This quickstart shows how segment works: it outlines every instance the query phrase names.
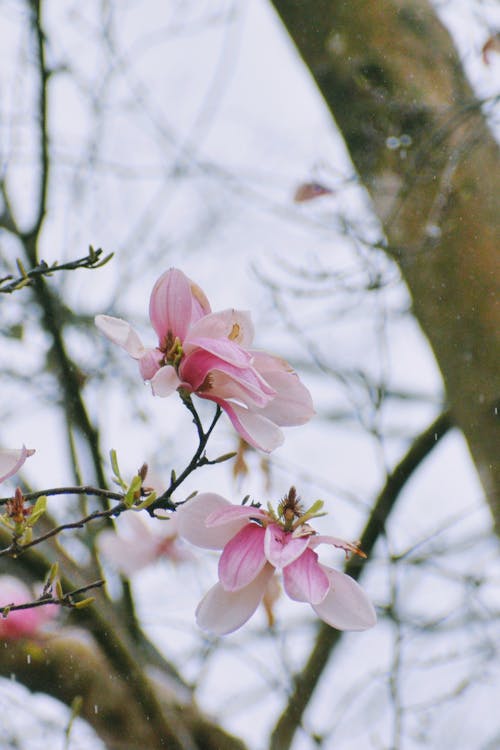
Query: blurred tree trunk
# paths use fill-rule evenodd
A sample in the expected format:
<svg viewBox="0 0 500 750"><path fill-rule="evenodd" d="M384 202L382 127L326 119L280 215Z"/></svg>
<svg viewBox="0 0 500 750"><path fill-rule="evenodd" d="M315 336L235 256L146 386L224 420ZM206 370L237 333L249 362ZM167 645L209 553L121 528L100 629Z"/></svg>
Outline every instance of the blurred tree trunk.
<svg viewBox="0 0 500 750"><path fill-rule="evenodd" d="M356 169L372 198L374 209L384 227L391 256L397 261L412 295L414 312L433 349L443 376L453 417L466 438L497 526L500 532L500 354L500 204L499 150L468 83L449 35L426 0L272 0L275 7L314 78L343 135ZM389 148L386 139L405 135L406 147Z"/></svg>
<svg viewBox="0 0 500 750"><path fill-rule="evenodd" d="M174 681L169 681L168 676L159 668L148 670L147 678L162 709L170 733L167 737L157 727L129 681L119 674L87 631L63 628L56 634L35 639L23 639L15 641L0 641L0 676L14 678L33 691L42 691L71 706L77 698L81 703L77 714L89 722L109 750L171 750L180 748L184 750L245 750L244 743L226 732L200 712L189 694L182 694Z"/></svg>

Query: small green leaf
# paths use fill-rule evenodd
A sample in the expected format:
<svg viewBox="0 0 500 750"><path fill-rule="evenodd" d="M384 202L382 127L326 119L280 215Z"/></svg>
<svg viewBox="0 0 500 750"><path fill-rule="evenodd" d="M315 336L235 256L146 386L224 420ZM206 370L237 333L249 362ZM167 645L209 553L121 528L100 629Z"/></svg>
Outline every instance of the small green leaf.
<svg viewBox="0 0 500 750"><path fill-rule="evenodd" d="M37 500L35 505L31 513L27 524L29 527L33 527L39 519L45 512L47 507L47 496L40 496Z"/></svg>
<svg viewBox="0 0 500 750"><path fill-rule="evenodd" d="M138 504L132 506L132 510L137 511L139 511L148 507L156 500L157 496L155 492L152 492L145 500Z"/></svg>
<svg viewBox="0 0 500 750"><path fill-rule="evenodd" d="M95 597L88 597L78 602L75 602L73 606L77 609L81 609L85 608L89 606L95 601Z"/></svg>
<svg viewBox="0 0 500 750"><path fill-rule="evenodd" d="M53 583L55 579L59 574L59 564L56 560L51 566L48 573L46 582L47 586L49 586Z"/></svg>
<svg viewBox="0 0 500 750"><path fill-rule="evenodd" d="M130 485L123 499L124 504L129 508L133 505L137 494L140 490L142 485L142 478L137 474L132 480Z"/></svg>
<svg viewBox="0 0 500 750"><path fill-rule="evenodd" d="M55 580L55 584L56 596L58 600L62 600L64 595L64 594L61 583L59 579Z"/></svg>
<svg viewBox="0 0 500 750"><path fill-rule="evenodd" d="M210 462L212 464L216 464L224 462L228 460L229 460L237 455L237 452L232 452L224 454Z"/></svg>
<svg viewBox="0 0 500 750"><path fill-rule="evenodd" d="M118 463L117 454L115 449L110 450L110 460L112 468L114 475L113 481L125 491L127 490L127 484L123 479L121 475Z"/></svg>

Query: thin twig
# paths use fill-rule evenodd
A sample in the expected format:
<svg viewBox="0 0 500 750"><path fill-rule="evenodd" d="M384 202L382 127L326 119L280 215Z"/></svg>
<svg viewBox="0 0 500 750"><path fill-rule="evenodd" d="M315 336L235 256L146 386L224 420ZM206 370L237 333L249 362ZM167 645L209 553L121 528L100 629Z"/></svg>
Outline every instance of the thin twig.
<svg viewBox="0 0 500 750"><path fill-rule="evenodd" d="M123 498L123 493L115 492L105 489L95 487L88 485L83 486L66 486L41 490L23 494L23 498L28 501L35 500L43 496L72 495L83 495L107 498L108 499L121 501ZM12 497L0 498L0 505L7 503Z"/></svg>
<svg viewBox="0 0 500 750"><path fill-rule="evenodd" d="M29 270L25 270L18 260L18 268L21 274L15 278L10 275L0 279L0 293L10 294L15 291L30 285L33 279L42 276L51 276L54 272L75 270L80 268L93 269L99 268L106 264L113 256L113 252L101 258L103 249L94 250L91 246L87 255L81 258L61 264L56 263L49 265L43 260L38 264Z"/></svg>
<svg viewBox="0 0 500 750"><path fill-rule="evenodd" d="M193 421L197 429L199 441L199 445L192 459L179 476L172 474L172 480L168 489L149 506L148 511L152 514L157 508L168 509L176 509L170 499L173 493L188 476L198 468L213 463L217 463L219 460L211 461L203 454L211 434L217 423L222 413L221 407L217 404L215 414L209 427L205 433L198 414L190 396L183 398L183 403L193 416Z"/></svg>
<svg viewBox="0 0 500 750"><path fill-rule="evenodd" d="M108 510L95 511L85 517L73 522L68 522L52 528L47 532L33 539L29 542L21 544L15 538L9 546L0 551L0 557L8 555L16 556L16 557L28 549L59 534L63 531L72 529L83 528L86 524L95 520L104 519L119 515L127 509L126 503L119 503Z"/></svg>
<svg viewBox="0 0 500 750"><path fill-rule="evenodd" d="M44 594L38 599L31 602L20 604L12 604L0 605L0 614L8 609L7 613L1 616L6 617L10 612L36 608L50 604L64 606L71 608L75 608L75 603L72 598L93 589L101 587L105 584L104 579L100 579L66 593L61 597L55 597L48 594Z"/></svg>

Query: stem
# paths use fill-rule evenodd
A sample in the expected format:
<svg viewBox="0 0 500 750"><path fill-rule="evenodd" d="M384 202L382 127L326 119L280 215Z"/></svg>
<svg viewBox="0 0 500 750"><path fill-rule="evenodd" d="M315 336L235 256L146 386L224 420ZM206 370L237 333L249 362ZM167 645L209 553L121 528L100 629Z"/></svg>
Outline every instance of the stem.
<svg viewBox="0 0 500 750"><path fill-rule="evenodd" d="M199 445L191 460L181 474L171 481L170 487L147 508L151 515L156 508L170 509L175 510L175 506L170 499L175 490L183 483L188 476L198 468L210 463L203 454L211 434L217 423L222 413L222 409L217 404L215 414L206 433L190 396L181 399L192 415L198 433Z"/></svg>
<svg viewBox="0 0 500 750"><path fill-rule="evenodd" d="M57 535L63 531L84 527L88 523L95 520L109 518L127 510L127 506L123 503L119 503L108 510L96 511L77 521L65 523L51 529L47 532L27 543L19 545L16 539L7 547L0 551L0 556L11 555L16 557L26 550Z"/></svg>
<svg viewBox="0 0 500 750"><path fill-rule="evenodd" d="M86 495L100 497L119 501L123 500L123 493L115 492L100 488L95 487L88 485L83 486L67 486L40 490L29 493L23 494L24 500L35 500L42 496L73 495ZM12 499L10 496L6 498L0 498L0 506Z"/></svg>
<svg viewBox="0 0 500 750"><path fill-rule="evenodd" d="M60 598L47 595L43 596L37 600L21 604L14 604L0 605L0 613L8 607L8 612L31 609L51 604L75 608L75 603L72 601L73 597L81 594L93 589L102 587L105 583L104 579L100 579L91 583L68 592Z"/></svg>
<svg viewBox="0 0 500 750"><path fill-rule="evenodd" d="M28 285L36 278L46 276L51 276L54 272L72 270L83 268L92 269L101 267L110 260L113 255L112 253L101 259L102 249L95 250L91 247L87 256L75 260L60 264L56 263L50 266L43 260L37 265L28 271L18 264L19 267L22 272L20 276L13 279L10 275L0 279L0 293L10 294Z"/></svg>

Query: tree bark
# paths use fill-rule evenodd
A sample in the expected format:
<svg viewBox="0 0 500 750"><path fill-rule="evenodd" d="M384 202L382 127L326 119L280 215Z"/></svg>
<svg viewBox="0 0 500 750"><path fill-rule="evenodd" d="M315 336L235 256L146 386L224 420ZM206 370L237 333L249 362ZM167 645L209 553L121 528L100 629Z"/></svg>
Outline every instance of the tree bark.
<svg viewBox="0 0 500 750"><path fill-rule="evenodd" d="M32 690L47 693L70 706L76 697L81 699L80 716L88 721L110 750L136 750L141 747L150 750L170 750L174 745L171 737L175 737L175 747L184 750L246 750L242 741L230 735L199 712L189 695L180 695L177 683L169 684L161 670L150 670L148 676L172 733L167 737L158 732L130 683L119 674L88 632L63 628L55 635L15 641L0 641L0 675L14 678Z"/></svg>
<svg viewBox="0 0 500 750"><path fill-rule="evenodd" d="M466 438L496 524L500 533L500 354L500 203L499 149L465 77L451 38L427 0L272 0L275 7L316 82L343 135L356 169L368 190L387 237L389 253L396 259L412 296L414 312L431 345L443 376L453 419ZM404 136L405 147L389 149L387 139Z"/></svg>

